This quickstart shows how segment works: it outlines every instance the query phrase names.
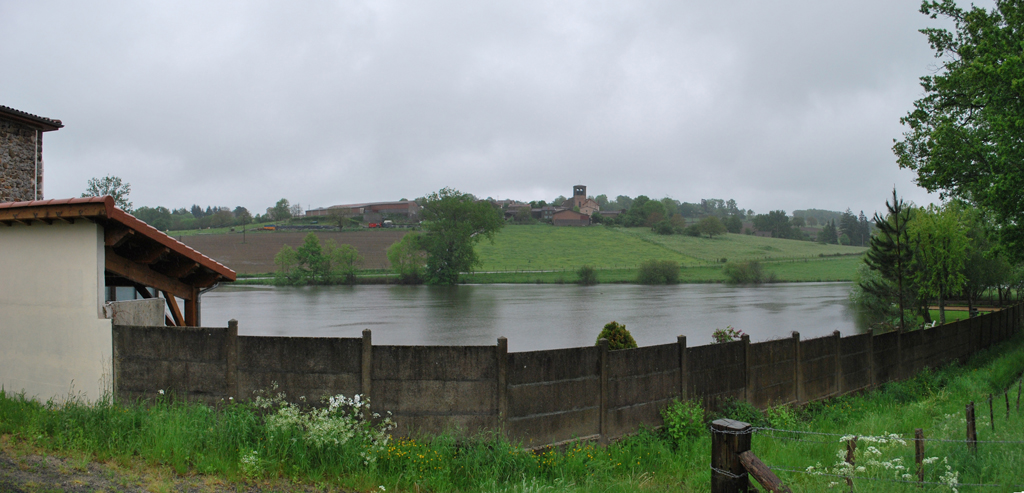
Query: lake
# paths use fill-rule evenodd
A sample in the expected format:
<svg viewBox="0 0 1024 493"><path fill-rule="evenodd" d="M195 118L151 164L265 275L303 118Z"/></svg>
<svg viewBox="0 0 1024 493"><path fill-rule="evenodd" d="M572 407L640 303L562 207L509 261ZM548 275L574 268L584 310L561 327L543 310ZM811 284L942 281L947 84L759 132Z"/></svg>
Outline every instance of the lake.
<svg viewBox="0 0 1024 493"><path fill-rule="evenodd" d="M592 345L604 324L614 320L626 325L640 346L674 343L678 335L685 335L689 346L710 344L713 330L730 326L750 334L752 342L789 337L795 329L805 339L828 335L837 329L846 336L865 330L848 300L849 283L796 283L741 287L714 284L687 284L667 286L612 284L585 287L573 285L464 285L448 287L378 285L307 287L226 286L202 295L202 318L204 326L225 326L229 319L238 319L240 335L327 337L361 337L362 329L371 329L374 345L494 345L498 336L507 336L509 351L524 351Z"/></svg>

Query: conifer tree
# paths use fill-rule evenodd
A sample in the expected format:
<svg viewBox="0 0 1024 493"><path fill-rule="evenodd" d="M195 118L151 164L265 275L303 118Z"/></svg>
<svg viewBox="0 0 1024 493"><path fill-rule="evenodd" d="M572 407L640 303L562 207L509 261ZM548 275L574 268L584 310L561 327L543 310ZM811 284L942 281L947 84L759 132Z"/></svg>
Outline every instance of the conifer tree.
<svg viewBox="0 0 1024 493"><path fill-rule="evenodd" d="M895 299L900 315L899 331L903 331L906 323L904 310L907 306L909 287L913 274L911 270L913 257L908 226L911 219L911 208L898 198L894 187L892 203L886 202L888 213L887 217L881 217L877 212L873 217L879 233L871 238L870 247L863 261L872 269L878 271L886 282L870 280L860 283L862 289L881 298Z"/></svg>

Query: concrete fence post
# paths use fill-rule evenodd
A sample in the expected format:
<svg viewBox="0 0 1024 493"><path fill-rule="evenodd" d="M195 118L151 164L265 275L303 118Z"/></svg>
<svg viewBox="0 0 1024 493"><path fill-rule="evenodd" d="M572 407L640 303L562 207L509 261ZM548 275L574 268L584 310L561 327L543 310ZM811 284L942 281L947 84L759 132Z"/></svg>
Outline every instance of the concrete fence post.
<svg viewBox="0 0 1024 493"><path fill-rule="evenodd" d="M868 329L868 360L869 382L870 388L875 388L877 384L876 379L874 348L874 334L873 329Z"/></svg>
<svg viewBox="0 0 1024 493"><path fill-rule="evenodd" d="M802 350L800 340L800 333L793 330L792 335L794 346L794 367L793 371L794 387L794 399L797 404L805 403L804 392L803 373L802 368Z"/></svg>
<svg viewBox="0 0 1024 493"><path fill-rule="evenodd" d="M689 398L688 387L687 352L687 345L686 336L681 335L677 337L677 342L679 350L680 383L680 400L686 400Z"/></svg>
<svg viewBox="0 0 1024 493"><path fill-rule="evenodd" d="M750 424L729 419L720 419L712 422L711 493L722 493L747 492L749 485L749 477L739 458L740 454L750 450L751 446L752 429Z"/></svg>
<svg viewBox="0 0 1024 493"><path fill-rule="evenodd" d="M370 329L364 329L362 332L361 369L361 386L360 390L362 395L367 398L370 397L372 389L372 341Z"/></svg>
<svg viewBox="0 0 1024 493"><path fill-rule="evenodd" d="M837 330L833 332L835 355L834 353L835 375L835 383L834 387L835 395L842 395L842 379L843 377L841 363L841 332Z"/></svg>
<svg viewBox="0 0 1024 493"><path fill-rule="evenodd" d="M238 362L238 321L232 318L228 323L228 327L226 333L227 336L225 341L226 349L226 363L225 386L225 392L229 398L237 401L239 397L238 394L238 372L237 368Z"/></svg>
<svg viewBox="0 0 1024 493"><path fill-rule="evenodd" d="M497 421L499 429L503 429L507 418L508 408L507 392L508 392L507 378L508 374L508 355L507 340L504 336L497 339L496 353L497 369L496 383L497 385Z"/></svg>
<svg viewBox="0 0 1024 493"><path fill-rule="evenodd" d="M743 343L744 361L744 377L745 381L744 392L744 400L749 403L753 403L754 391L752 387L753 383L753 377L751 373L751 362L750 339L749 335L745 334L740 338Z"/></svg>
<svg viewBox="0 0 1024 493"><path fill-rule="evenodd" d="M602 338L598 341L599 355L600 386L599 409L599 427L600 441L603 445L608 443L607 429L608 427L608 370L608 339Z"/></svg>

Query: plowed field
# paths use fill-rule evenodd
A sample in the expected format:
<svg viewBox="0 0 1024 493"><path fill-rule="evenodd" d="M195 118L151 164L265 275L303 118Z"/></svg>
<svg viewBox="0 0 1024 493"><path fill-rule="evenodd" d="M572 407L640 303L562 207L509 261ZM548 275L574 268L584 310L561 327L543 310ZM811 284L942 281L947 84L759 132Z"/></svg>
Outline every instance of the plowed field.
<svg viewBox="0 0 1024 493"><path fill-rule="evenodd" d="M273 260L276 254L285 244L297 249L302 244L307 232L250 232L245 235L245 243L242 243L243 235L239 233L186 236L178 238L183 243L214 259L241 274L272 273L276 267ZM372 231L315 232L322 242L332 239L339 244L348 244L357 249L364 259L361 269L385 269L390 267L385 250L409 231L389 229Z"/></svg>

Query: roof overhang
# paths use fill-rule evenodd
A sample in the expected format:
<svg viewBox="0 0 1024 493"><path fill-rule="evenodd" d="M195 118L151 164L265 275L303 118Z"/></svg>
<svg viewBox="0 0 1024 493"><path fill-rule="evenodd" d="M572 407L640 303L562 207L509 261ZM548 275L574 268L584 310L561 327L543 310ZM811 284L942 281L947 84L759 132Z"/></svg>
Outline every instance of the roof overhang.
<svg viewBox="0 0 1024 493"><path fill-rule="evenodd" d="M222 282L233 282L237 274L229 268L204 255L116 207L111 196L5 203L0 203L0 223L9 227L18 224L29 226L36 224L73 223L84 219L102 225L104 233L105 268L108 285L147 286L186 300L187 304L196 302L201 289L211 287Z"/></svg>
<svg viewBox="0 0 1024 493"><path fill-rule="evenodd" d="M38 129L43 132L53 131L63 127L63 123L59 120L42 117L8 107L0 105L0 116Z"/></svg>

